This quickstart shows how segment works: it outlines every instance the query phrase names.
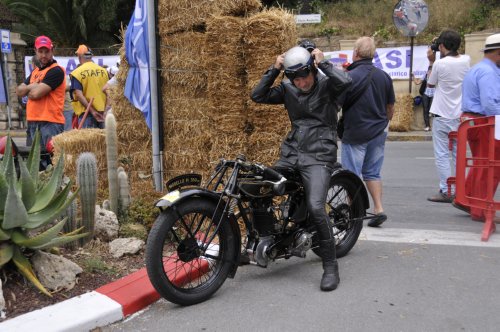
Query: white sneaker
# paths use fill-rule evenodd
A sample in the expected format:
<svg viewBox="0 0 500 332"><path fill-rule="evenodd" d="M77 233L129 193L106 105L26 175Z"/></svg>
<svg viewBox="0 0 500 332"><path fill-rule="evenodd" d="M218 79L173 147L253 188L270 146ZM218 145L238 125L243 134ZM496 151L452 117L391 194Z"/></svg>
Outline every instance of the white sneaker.
<svg viewBox="0 0 500 332"><path fill-rule="evenodd" d="M427 132L430 131L430 127L425 127L424 130L425 131Z"/></svg>

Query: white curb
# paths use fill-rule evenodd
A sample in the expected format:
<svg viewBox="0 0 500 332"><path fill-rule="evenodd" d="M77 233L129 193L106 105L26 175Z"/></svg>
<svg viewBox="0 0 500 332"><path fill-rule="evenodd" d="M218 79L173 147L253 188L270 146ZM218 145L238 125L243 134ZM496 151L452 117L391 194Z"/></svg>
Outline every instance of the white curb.
<svg viewBox="0 0 500 332"><path fill-rule="evenodd" d="M107 325L125 318L123 316L122 306L117 302L102 294L93 291L41 309L24 314L8 320L0 324L0 331L11 332L11 331L20 332L47 332L72 331L70 332L82 331L86 332L94 328Z"/></svg>

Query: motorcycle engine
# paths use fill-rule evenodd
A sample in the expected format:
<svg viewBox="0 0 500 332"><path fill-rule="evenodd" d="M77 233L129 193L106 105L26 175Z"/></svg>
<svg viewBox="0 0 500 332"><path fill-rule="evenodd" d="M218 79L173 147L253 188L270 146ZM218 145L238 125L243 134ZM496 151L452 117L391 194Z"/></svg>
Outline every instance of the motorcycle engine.
<svg viewBox="0 0 500 332"><path fill-rule="evenodd" d="M292 251L291 249L291 254L295 256L303 258L306 257L306 252L311 248L313 235L310 233L303 231L302 232L298 232L295 236L293 247Z"/></svg>
<svg viewBox="0 0 500 332"><path fill-rule="evenodd" d="M258 265L262 267L267 267L268 262L272 259L271 258L267 252L268 248L274 243L274 237L272 236L267 236L263 237L260 237L255 252L255 260L257 264Z"/></svg>

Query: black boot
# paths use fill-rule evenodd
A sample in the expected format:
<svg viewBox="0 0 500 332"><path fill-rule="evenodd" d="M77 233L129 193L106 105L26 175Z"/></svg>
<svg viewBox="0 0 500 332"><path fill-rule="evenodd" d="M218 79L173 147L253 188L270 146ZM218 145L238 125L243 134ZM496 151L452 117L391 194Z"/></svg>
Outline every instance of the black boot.
<svg viewBox="0 0 500 332"><path fill-rule="evenodd" d="M335 240L321 240L320 243L320 249L323 262L323 266L324 272L322 277L320 286L321 290L326 291L331 291L336 289L340 281L339 276L338 264L336 259L335 244Z"/></svg>

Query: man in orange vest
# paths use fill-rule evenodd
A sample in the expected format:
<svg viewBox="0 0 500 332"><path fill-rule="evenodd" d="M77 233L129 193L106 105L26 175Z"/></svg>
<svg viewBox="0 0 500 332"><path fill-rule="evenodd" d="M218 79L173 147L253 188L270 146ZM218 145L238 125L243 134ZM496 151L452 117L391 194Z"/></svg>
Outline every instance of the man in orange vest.
<svg viewBox="0 0 500 332"><path fill-rule="evenodd" d="M91 97L93 100L82 128L104 128L104 124L105 112L110 109L108 98L103 88L109 79L107 70L93 62L92 59L93 54L90 48L85 45L80 45L75 53L78 57L80 64L71 74L71 88L70 92L73 96L73 108L75 115L79 117L79 122L83 121L85 110L89 105Z"/></svg>
<svg viewBox="0 0 500 332"><path fill-rule="evenodd" d="M50 163L50 157L46 152L47 145L52 137L63 132L65 120L63 113L66 86L65 81L65 69L57 64L53 57L54 48L52 42L48 36L38 36L35 41L35 48L36 56L40 64L40 67L35 66L31 74L16 89L16 93L19 97L23 97L27 96L28 100L26 107L26 117L28 125L27 136L27 141L30 145L38 128L41 135L42 160L41 165L42 169Z"/></svg>

